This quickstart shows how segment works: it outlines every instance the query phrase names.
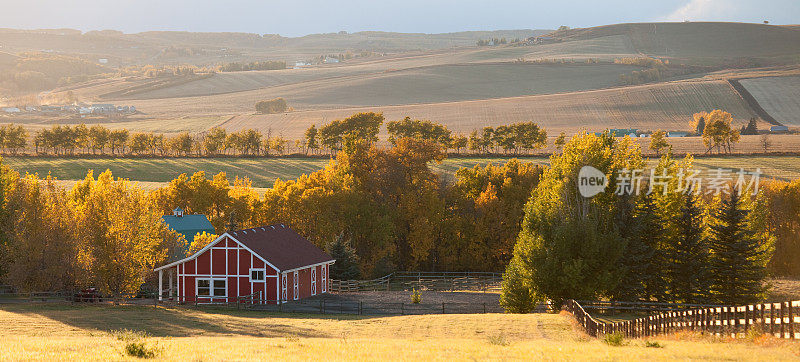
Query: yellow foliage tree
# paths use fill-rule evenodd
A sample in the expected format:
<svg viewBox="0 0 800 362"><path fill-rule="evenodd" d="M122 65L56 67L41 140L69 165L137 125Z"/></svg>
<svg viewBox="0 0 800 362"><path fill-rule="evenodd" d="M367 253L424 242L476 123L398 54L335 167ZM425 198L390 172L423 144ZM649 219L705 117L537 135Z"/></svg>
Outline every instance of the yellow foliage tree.
<svg viewBox="0 0 800 362"><path fill-rule="evenodd" d="M102 292L115 298L132 295L138 291L146 276L152 273L152 268L166 261L171 251L176 248L174 235L161 220L161 212L151 204L143 191L125 179L114 179L110 171L105 171L95 180L90 172L84 180L75 185L71 193L71 198L75 204L76 232L83 244L86 267L91 273L93 282Z"/></svg>
<svg viewBox="0 0 800 362"><path fill-rule="evenodd" d="M699 121L700 117L705 120L705 125L702 137L704 144L707 148L706 154L716 147L717 152L721 154L722 150L730 154L732 145L740 140L740 132L732 126L732 114L721 110L714 110L710 113L702 112L694 114L694 119Z"/></svg>

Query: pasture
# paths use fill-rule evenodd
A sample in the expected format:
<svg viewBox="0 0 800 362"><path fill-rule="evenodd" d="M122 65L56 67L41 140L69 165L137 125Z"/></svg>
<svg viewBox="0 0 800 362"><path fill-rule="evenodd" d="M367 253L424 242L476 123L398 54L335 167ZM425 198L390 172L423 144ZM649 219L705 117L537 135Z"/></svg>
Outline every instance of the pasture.
<svg viewBox="0 0 800 362"><path fill-rule="evenodd" d="M190 175L198 171L204 171L209 178L218 172L225 172L231 183L237 177L250 179L255 188L262 189L271 187L276 179L288 180L322 169L330 161L325 158L173 158L159 159L137 158L60 158L38 157L4 157L4 164L21 173L36 173L43 177L48 174L64 182L66 186L71 186L74 181L83 179L88 170L94 170L95 176L107 169L111 170L115 176L139 182L143 188L153 189L161 186L183 173ZM694 167L704 170L722 168L737 170L741 167L750 172L760 167L763 179L792 180L800 178L800 156L716 156L712 157L695 157ZM439 164L430 165L435 171L449 178L460 168L468 168L489 163L500 164L507 162L513 157L465 157L450 157ZM549 158L541 156L535 157L519 157L523 161L541 164L549 164Z"/></svg>
<svg viewBox="0 0 800 362"><path fill-rule="evenodd" d="M569 314L528 314L444 315L377 317L299 315L210 309L48 305L2 305L0 309L0 323L5 326L0 332L0 360L81 360L86 359L127 360L126 347L131 343L140 343L161 360L317 360L321 355L331 360L546 360L631 359L664 360L669 359L794 360L800 351L796 343L775 340L749 341L729 341L696 336L666 336L657 339L663 348L647 348L644 340L629 340L622 346L610 346L597 339L587 337L577 330Z"/></svg>

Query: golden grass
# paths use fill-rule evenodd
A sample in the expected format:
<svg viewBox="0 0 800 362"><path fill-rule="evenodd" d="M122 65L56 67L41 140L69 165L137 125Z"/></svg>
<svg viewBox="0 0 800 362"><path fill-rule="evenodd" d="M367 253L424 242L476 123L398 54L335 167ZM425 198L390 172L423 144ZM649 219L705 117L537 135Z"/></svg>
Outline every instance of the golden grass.
<svg viewBox="0 0 800 362"><path fill-rule="evenodd" d="M613 347L574 331L574 320L567 314L506 315L502 314L377 317L330 317L270 314L259 312L246 312L140 307L90 307L6 305L0 308L0 322L4 327L0 332L0 360L126 360L132 358L125 355L125 341L117 338L115 330L127 329L146 332L145 344L157 353L157 358L167 360L485 360L629 360L703 359L724 360L791 360L797 358L799 350L797 343L747 342L680 336L657 339L664 348L646 348L643 340L628 340L623 347Z"/></svg>

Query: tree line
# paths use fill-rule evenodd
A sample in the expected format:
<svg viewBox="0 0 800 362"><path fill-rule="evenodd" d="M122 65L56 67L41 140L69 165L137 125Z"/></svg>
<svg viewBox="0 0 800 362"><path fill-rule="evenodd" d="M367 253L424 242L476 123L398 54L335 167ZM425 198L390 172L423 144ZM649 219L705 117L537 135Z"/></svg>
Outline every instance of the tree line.
<svg viewBox="0 0 800 362"><path fill-rule="evenodd" d="M547 146L547 132L534 122L522 122L494 127L487 127L472 132L469 136L454 134L444 125L427 120L419 120L406 117L401 120L388 122L386 126L390 143L395 146L400 138L410 138L429 141L438 145L445 151L452 150L458 153L468 150L478 153L515 154L532 151ZM348 137L376 142L384 119L381 113L358 113L343 120L336 120L324 125L319 129L313 124L305 133L305 144L312 153L325 152L335 153L343 148Z"/></svg>
<svg viewBox="0 0 800 362"><path fill-rule="evenodd" d="M561 155L555 156L527 204L521 232L514 249L514 256L505 273L501 301L511 311L526 312L545 298L559 304L567 299L682 302L686 303L745 304L762 300L766 296L764 283L776 244L776 227L796 238L798 214L782 214L780 222L769 218L787 187L777 183L766 191L753 195L754 188L736 188L733 182L719 185L728 191L716 194L682 185L679 173L692 168L692 157L674 161L670 151L661 157L653 172L665 176L652 184L645 182L641 188L650 191L637 194L613 192L626 185L621 171L645 168L645 162L637 145L630 138L616 139L606 134L600 135L576 135L566 144ZM591 165L608 176L608 190L592 198L578 195L577 172L585 165ZM797 241L783 235L779 252L797 256ZM786 257L781 255L782 267L771 269L775 274L789 271ZM791 195L792 205L800 202L798 195ZM784 223L790 220L795 225L787 228ZM788 188L797 190L796 183Z"/></svg>
<svg viewBox="0 0 800 362"><path fill-rule="evenodd" d="M50 177L41 179L34 175L22 176L3 167L0 249L0 280L23 290L62 290L95 284L108 294L131 295L150 276L153 267L184 255L187 247L183 238L168 230L158 217L181 205L187 213L206 214L220 235L232 217L240 229L276 223L287 224L319 246L330 250L338 238L340 250L350 250L352 255L342 259L341 268L350 265L351 277L369 277L399 270L501 270L509 260L522 217L522 207L543 171L542 167L514 160L502 165L491 165L459 170L452 180L446 180L431 171L428 164L442 160L444 155L438 145L429 141L404 138L387 150L366 142L349 143L325 169L287 181L279 180L261 197L246 179L229 180L223 172L208 179L202 171L190 176L182 175L162 188L147 193L126 180L117 179L107 170L94 179L92 171L71 189L60 188ZM188 248L195 251L214 238L203 234Z"/></svg>
<svg viewBox="0 0 800 362"><path fill-rule="evenodd" d="M360 113L341 120L335 120L318 128L313 124L305 133L303 139L293 140L252 129L229 132L218 126L202 133L192 134L185 132L170 136L156 133L131 132L126 129L110 129L101 125L57 125L34 132L31 143L29 134L23 127L11 124L0 126L0 148L7 154L17 154L31 147L35 154L67 155L202 156L262 156L296 154L327 154L333 156L342 149L348 138L367 140L372 143L378 142L379 134L384 122L384 115L377 113ZM396 145L397 140L405 137L431 141L442 147L444 152L467 152L493 154L516 154L527 153L546 146L547 132L531 121L493 127L486 127L467 136L453 134L445 125L425 120L414 120L407 117L401 120L388 122L387 127L390 145ZM260 110L269 113L275 107L286 107L281 98L260 104Z"/></svg>
<svg viewBox="0 0 800 362"><path fill-rule="evenodd" d="M278 180L261 196L247 179L228 179L224 172L208 178L204 172L180 176L161 188L147 192L107 171L95 178L92 172L70 189L59 187L50 177L40 178L0 167L0 281L26 291L62 290L96 284L107 294L129 295L138 291L143 282L153 277L152 268L187 254L184 238L167 230L160 218L179 205L188 213L206 214L220 235L232 217L240 229L282 222L335 255L339 264L332 278L364 278L382 276L394 270L464 271L506 271L503 296L504 304L518 311L544 297L557 301L567 298L651 299L673 301L716 301L734 295L755 299L764 293L754 281L769 272L775 275L800 275L797 259L800 255L800 181L767 183L762 194L734 199L654 193L640 197L619 197L603 194L587 202L577 197L572 177L586 160L611 176L620 169L640 166L643 160L630 138L574 136L548 167L512 160L504 164L459 169L452 178L434 173L429 165L446 157L438 143L411 137L397 138L391 148L379 148L373 142L345 137L344 147L324 169L292 180ZM657 166L673 175L680 166L688 168L691 158L675 162L667 153ZM198 250L214 238L209 234L198 236L188 250ZM680 287L686 285L705 293L691 294ZM749 281L745 284L729 283L730 276ZM618 184L612 176L609 188Z"/></svg>

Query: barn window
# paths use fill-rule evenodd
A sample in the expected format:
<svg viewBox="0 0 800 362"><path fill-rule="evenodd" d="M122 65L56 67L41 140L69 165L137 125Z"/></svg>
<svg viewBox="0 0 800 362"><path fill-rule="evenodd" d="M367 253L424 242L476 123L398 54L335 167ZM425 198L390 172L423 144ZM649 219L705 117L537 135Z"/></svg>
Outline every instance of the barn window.
<svg viewBox="0 0 800 362"><path fill-rule="evenodd" d="M322 286L321 290L323 294L327 292L327 270L326 265L323 264L321 267L321 280Z"/></svg>
<svg viewBox="0 0 800 362"><path fill-rule="evenodd" d="M281 298L284 302L285 301L288 299L287 296L287 276L284 272L281 276L281 283L282 287Z"/></svg>
<svg viewBox="0 0 800 362"><path fill-rule="evenodd" d="M299 298L299 282L298 271L294 271L293 274L294 300L300 299Z"/></svg>
<svg viewBox="0 0 800 362"><path fill-rule="evenodd" d="M211 280L207 279L198 279L197 283L198 292L197 290L197 295L200 296L210 296L211 291L210 284Z"/></svg>
<svg viewBox="0 0 800 362"><path fill-rule="evenodd" d="M316 267L312 267L311 270L311 293L312 295L316 295L316 282L317 278L316 273Z"/></svg>
<svg viewBox="0 0 800 362"><path fill-rule="evenodd" d="M265 269L250 269L250 280L253 281L264 281L265 279Z"/></svg>
<svg viewBox="0 0 800 362"><path fill-rule="evenodd" d="M197 279L197 297L226 297L226 291L227 281L224 279Z"/></svg>

